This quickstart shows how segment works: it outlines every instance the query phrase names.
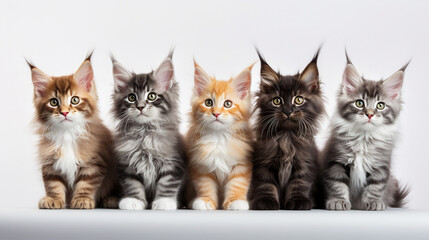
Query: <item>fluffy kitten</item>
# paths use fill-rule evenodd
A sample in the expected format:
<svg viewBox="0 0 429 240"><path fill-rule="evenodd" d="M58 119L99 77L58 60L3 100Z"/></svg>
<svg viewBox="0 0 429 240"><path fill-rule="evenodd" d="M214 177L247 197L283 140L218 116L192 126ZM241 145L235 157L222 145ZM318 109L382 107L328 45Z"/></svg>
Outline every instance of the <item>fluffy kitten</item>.
<svg viewBox="0 0 429 240"><path fill-rule="evenodd" d="M41 161L42 173L47 197L42 198L39 203L39 208L54 209L60 209L68 206L75 209L91 209L99 206L117 208L117 201L113 198L108 198L114 188L117 181L112 139L110 131L105 127L98 116L97 97L91 64L89 55L73 75L53 77L47 75L37 68L30 64L34 89L34 103L36 110L36 118L38 125L37 131L40 136L39 149L39 157Z"/></svg>
<svg viewBox="0 0 429 240"><path fill-rule="evenodd" d="M249 209L247 198L248 187L251 179L251 164L249 159L251 135L251 130L248 123L250 115L250 100L251 66L247 68L236 77L226 81L220 81L208 76L200 66L195 63L195 87L192 99L191 126L187 135L187 141L190 157L189 163L191 183L195 197L191 204L193 209L202 210L210 210L217 209L220 204L223 209L238 210L245 210Z"/></svg>
<svg viewBox="0 0 429 240"><path fill-rule="evenodd" d="M351 209L374 210L384 210L387 206L398 207L403 206L403 201L407 194L407 189L399 189L398 182L390 173L391 158L398 130L397 119L401 110L401 95L405 66L385 80L374 81L365 79L359 74L347 56L347 63L337 101L338 105L336 114L332 117L332 132L324 150L323 161L325 167L323 178L327 197L326 204L326 209L333 210L347 210Z"/></svg>
<svg viewBox="0 0 429 240"><path fill-rule="evenodd" d="M275 72L259 54L261 65L261 78L260 89L257 94L256 107L258 114L256 126L256 139L252 153L253 169L253 177L251 187L252 208L258 210L274 210L278 209L303 210L308 210L312 208L313 202L312 194L316 168L318 160L318 151L314 139L320 118L325 113L324 109L317 65L318 51L312 60L300 74L285 76Z"/></svg>
<svg viewBox="0 0 429 240"><path fill-rule="evenodd" d="M171 53L156 70L146 74L137 74L130 72L112 58L115 90L113 96L114 102L113 113L118 122L116 136L116 149L119 155L119 163L120 179L124 195L119 204L120 209L141 210L149 207L160 210L177 210L179 196L185 179L185 159L183 142L179 130L180 119L179 114L179 87L174 78L174 72Z"/></svg>

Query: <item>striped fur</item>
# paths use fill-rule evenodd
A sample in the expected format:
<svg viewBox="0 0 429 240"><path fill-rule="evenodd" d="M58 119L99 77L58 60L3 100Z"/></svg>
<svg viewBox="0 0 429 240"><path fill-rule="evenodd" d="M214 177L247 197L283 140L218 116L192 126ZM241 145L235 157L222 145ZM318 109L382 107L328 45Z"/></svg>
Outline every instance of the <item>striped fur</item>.
<svg viewBox="0 0 429 240"><path fill-rule="evenodd" d="M118 190L112 139L110 131L105 127L98 116L97 99L90 57L88 57L74 75L59 77L50 77L34 66L30 65L34 87L34 103L36 108L37 132L40 136L39 147L39 157L41 161L42 173L47 197L42 198L39 203L39 208L56 209L68 207L76 209L91 209L99 206L113 208L117 207L117 201L113 194ZM80 98L77 104L72 103L72 96ZM51 103L54 98L58 105L54 107Z"/></svg>
<svg viewBox="0 0 429 240"><path fill-rule="evenodd" d="M190 172L191 208L198 210L211 210L220 208L232 210L246 210L250 208L247 200L247 194L251 176L251 164L249 159L251 135L251 131L248 123L250 115L250 96L251 66L243 71L240 75L228 81L220 81L209 77L200 66L195 63L195 92L192 99L191 125L187 137L187 142L190 160L189 165ZM207 99L211 101L213 105L207 105ZM225 105L227 101L231 101L231 106Z"/></svg>
<svg viewBox="0 0 429 240"><path fill-rule="evenodd" d="M405 67L386 80L374 81L362 78L352 64L348 61L338 97L337 113L332 118L331 135L324 150L322 159L324 192L326 196L325 207L330 210L347 210L351 209L372 210L383 210L387 207L400 207L409 190L399 188L398 182L391 174L391 158L398 132L398 116L401 110L401 100L400 95ZM378 109L377 104L381 102L385 103L385 109ZM363 100L363 107L358 107L356 100Z"/></svg>
<svg viewBox="0 0 429 240"><path fill-rule="evenodd" d="M147 74L137 74L129 72L113 59L113 70L115 82L114 102L113 113L117 122L117 130L115 136L115 145L119 158L119 173L124 195L119 204L120 209L137 210L149 208L163 210L176 210L184 183L185 175L185 152L182 138L179 132L180 119L178 110L179 88L174 79L174 71L170 54L164 61L157 70ZM129 94L134 94L136 101L129 101ZM148 96L152 93L156 93L157 97L153 100Z"/></svg>

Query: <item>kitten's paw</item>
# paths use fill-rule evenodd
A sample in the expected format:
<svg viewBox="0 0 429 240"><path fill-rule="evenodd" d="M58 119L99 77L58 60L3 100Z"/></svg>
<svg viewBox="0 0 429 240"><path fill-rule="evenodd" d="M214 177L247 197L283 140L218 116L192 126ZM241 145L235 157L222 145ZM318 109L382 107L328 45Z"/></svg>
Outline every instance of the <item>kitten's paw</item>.
<svg viewBox="0 0 429 240"><path fill-rule="evenodd" d="M146 205L144 202L135 198L129 197L125 197L127 198L122 198L119 203L119 208L123 210L141 210L145 209Z"/></svg>
<svg viewBox="0 0 429 240"><path fill-rule="evenodd" d="M70 208L73 209L94 209L95 207L95 202L93 199L86 197L76 197L78 198L73 198L70 203Z"/></svg>
<svg viewBox="0 0 429 240"><path fill-rule="evenodd" d="M104 208L117 209L118 207L119 202L119 198L115 196L110 196L102 200L102 207Z"/></svg>
<svg viewBox="0 0 429 240"><path fill-rule="evenodd" d="M39 202L39 209L60 209L64 208L65 204L64 201L54 199L48 196L44 196Z"/></svg>
<svg viewBox="0 0 429 240"><path fill-rule="evenodd" d="M177 203L176 199L170 198L160 198L153 201L152 205L152 209L155 210L176 210L177 208Z"/></svg>
<svg viewBox="0 0 429 240"><path fill-rule="evenodd" d="M192 209L197 210L215 210L216 208L216 207L213 201L209 199L205 198L197 198L193 201L192 205Z"/></svg>
<svg viewBox="0 0 429 240"><path fill-rule="evenodd" d="M290 198L285 204L285 209L288 210L310 210L312 207L312 203L310 199L303 197L292 197L294 198Z"/></svg>
<svg viewBox="0 0 429 240"><path fill-rule="evenodd" d="M386 205L383 202L379 201L364 201L366 202L362 202L362 208L363 210L374 211L379 211L384 210L386 209Z"/></svg>
<svg viewBox="0 0 429 240"><path fill-rule="evenodd" d="M249 204L246 200L242 200L238 199L231 202L224 207L224 209L231 210L249 210Z"/></svg>
<svg viewBox="0 0 429 240"><path fill-rule="evenodd" d="M329 210L350 210L351 208L351 204L348 200L342 199L331 199L326 202L326 209Z"/></svg>
<svg viewBox="0 0 429 240"><path fill-rule="evenodd" d="M278 210L280 209L280 205L278 201L276 199L272 198L259 198L253 202L252 207L255 210Z"/></svg>

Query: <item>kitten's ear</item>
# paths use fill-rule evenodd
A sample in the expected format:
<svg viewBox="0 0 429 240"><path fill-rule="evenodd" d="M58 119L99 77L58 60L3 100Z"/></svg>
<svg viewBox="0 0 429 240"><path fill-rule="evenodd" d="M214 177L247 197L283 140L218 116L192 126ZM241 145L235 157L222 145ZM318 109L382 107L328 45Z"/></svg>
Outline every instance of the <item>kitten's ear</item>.
<svg viewBox="0 0 429 240"><path fill-rule="evenodd" d="M260 86L261 88L265 88L275 84L279 79L278 78L277 74L268 64L265 60L262 55L258 49L256 49L258 56L260 60L261 66L261 73L260 71L261 81Z"/></svg>
<svg viewBox="0 0 429 240"><path fill-rule="evenodd" d="M342 85L342 93L345 94L350 95L354 95L363 82L363 80L359 73L350 60L346 50L345 54L347 60L347 64L343 74Z"/></svg>
<svg viewBox="0 0 429 240"><path fill-rule="evenodd" d="M392 100L397 100L400 95L403 83L404 76L404 72L409 63L409 61L407 64L388 78L383 81L382 85L383 91L388 98Z"/></svg>
<svg viewBox="0 0 429 240"><path fill-rule="evenodd" d="M306 67L302 72L299 77L299 81L303 82L306 86L309 91L312 92L318 90L320 86L319 77L319 73L317 65L318 55L319 57L320 48L319 48L312 60Z"/></svg>
<svg viewBox="0 0 429 240"><path fill-rule="evenodd" d="M47 86L52 82L52 78L47 75L39 69L28 62L27 62L29 65L31 69L32 82L34 87L34 92L36 97L40 97L44 95L47 89Z"/></svg>
<svg viewBox="0 0 429 240"><path fill-rule="evenodd" d="M195 70L194 81L195 89L198 95L201 95L204 91L206 89L207 85L211 83L211 79L205 71L197 64L195 60L194 61Z"/></svg>
<svg viewBox="0 0 429 240"><path fill-rule="evenodd" d="M85 59L85 60L74 74L73 77L78 84L87 91L89 92L91 89L93 85L93 70L92 65L90 59L91 59L92 53Z"/></svg>
<svg viewBox="0 0 429 240"><path fill-rule="evenodd" d="M174 75L174 69L171 57L169 55L160 65L154 72L153 75L156 80L156 91L160 94L161 94L166 91L172 86Z"/></svg>
<svg viewBox="0 0 429 240"><path fill-rule="evenodd" d="M236 78L232 79L232 86L234 87L240 98L241 99L242 99L246 96L248 96L250 92L251 80L251 70L254 64L252 64L252 65L248 67L239 74Z"/></svg>
<svg viewBox="0 0 429 240"><path fill-rule="evenodd" d="M117 61L116 60L112 55L111 57L113 68L114 88L116 92L117 92L127 87L128 83L128 82L132 77L132 73L130 72Z"/></svg>

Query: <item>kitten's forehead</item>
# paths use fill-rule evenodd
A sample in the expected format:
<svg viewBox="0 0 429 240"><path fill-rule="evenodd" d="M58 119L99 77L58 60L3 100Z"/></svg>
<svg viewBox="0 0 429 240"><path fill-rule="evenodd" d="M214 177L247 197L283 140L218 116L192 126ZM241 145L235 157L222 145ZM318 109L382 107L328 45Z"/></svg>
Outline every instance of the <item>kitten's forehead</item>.
<svg viewBox="0 0 429 240"><path fill-rule="evenodd" d="M382 93L382 82L380 81L376 81L363 79L363 83L361 87L360 93L361 93L363 98L375 98L379 97Z"/></svg>
<svg viewBox="0 0 429 240"><path fill-rule="evenodd" d="M153 79L152 78L152 74L150 73L148 74L135 74L134 73L133 78L129 83L131 88L133 88L136 92L154 89L155 85L154 86L155 83Z"/></svg>

